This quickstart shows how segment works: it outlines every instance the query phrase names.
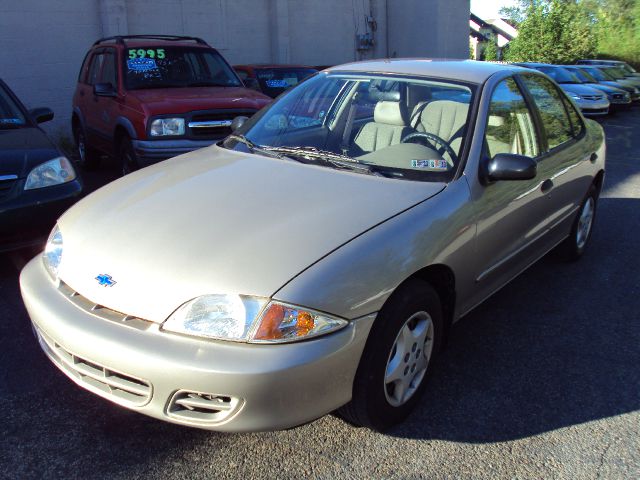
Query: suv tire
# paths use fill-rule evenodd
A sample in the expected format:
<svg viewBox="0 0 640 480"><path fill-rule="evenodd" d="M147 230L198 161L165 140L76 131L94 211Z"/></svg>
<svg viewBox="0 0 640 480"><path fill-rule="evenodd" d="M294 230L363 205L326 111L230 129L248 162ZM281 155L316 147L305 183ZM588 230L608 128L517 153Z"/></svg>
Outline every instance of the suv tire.
<svg viewBox="0 0 640 480"><path fill-rule="evenodd" d="M123 176L139 169L138 159L129 136L124 136L119 143L118 154L121 172Z"/></svg>
<svg viewBox="0 0 640 480"><path fill-rule="evenodd" d="M86 170L92 170L98 167L100 163L100 157L97 152L88 146L84 130L81 125L77 124L73 129L73 133L77 149L77 160L76 162L78 166Z"/></svg>

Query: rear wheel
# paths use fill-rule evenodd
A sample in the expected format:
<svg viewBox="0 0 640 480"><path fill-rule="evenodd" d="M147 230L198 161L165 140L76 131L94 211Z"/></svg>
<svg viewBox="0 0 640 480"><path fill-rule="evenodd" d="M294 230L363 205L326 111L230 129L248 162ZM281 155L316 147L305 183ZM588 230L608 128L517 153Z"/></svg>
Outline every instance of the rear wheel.
<svg viewBox="0 0 640 480"><path fill-rule="evenodd" d="M597 206L598 194L596 187L592 185L589 190L579 209L569 237L560 245L559 252L563 260L572 261L579 259L583 254L590 240L595 219Z"/></svg>
<svg viewBox="0 0 640 480"><path fill-rule="evenodd" d="M430 285L420 280L414 279L407 282L396 291L381 310L371 331L356 374L351 402L340 409L337 413L350 423L383 431L404 420L414 408L425 389L434 358L442 345L443 325L443 315L439 297Z"/></svg>
<svg viewBox="0 0 640 480"><path fill-rule="evenodd" d="M121 172L123 176L128 174L139 169L139 165L137 156L134 149L131 141L129 137L125 136L120 142L119 147L119 154L118 156L120 160Z"/></svg>
<svg viewBox="0 0 640 480"><path fill-rule="evenodd" d="M97 168L100 162L100 158L97 152L88 146L85 134L83 128L79 125L74 126L74 137L76 142L78 158L77 161L78 166L84 169L89 170Z"/></svg>

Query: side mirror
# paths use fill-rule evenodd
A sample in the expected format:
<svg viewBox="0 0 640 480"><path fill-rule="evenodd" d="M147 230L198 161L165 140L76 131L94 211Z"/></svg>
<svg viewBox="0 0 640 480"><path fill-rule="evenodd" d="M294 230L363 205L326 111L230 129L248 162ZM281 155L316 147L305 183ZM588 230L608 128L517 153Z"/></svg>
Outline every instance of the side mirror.
<svg viewBox="0 0 640 480"><path fill-rule="evenodd" d="M245 78L243 82L246 88L252 89L255 90L260 91L260 86L258 82L255 78Z"/></svg>
<svg viewBox="0 0 640 480"><path fill-rule="evenodd" d="M38 124L43 123L50 121L54 118L54 112L50 108L44 107L36 108L29 111L31 116Z"/></svg>
<svg viewBox="0 0 640 480"><path fill-rule="evenodd" d="M233 119L231 126L231 130L234 132L237 130L241 128L248 119L248 117L244 116L238 116Z"/></svg>
<svg viewBox="0 0 640 480"><path fill-rule="evenodd" d="M93 85L93 91L94 95L98 96L111 97L115 97L117 94L115 89L111 83L98 83Z"/></svg>
<svg viewBox="0 0 640 480"><path fill-rule="evenodd" d="M508 180L527 180L535 178L537 173L537 164L533 158L526 156L514 154L501 153L496 155L486 163L486 175L489 181Z"/></svg>

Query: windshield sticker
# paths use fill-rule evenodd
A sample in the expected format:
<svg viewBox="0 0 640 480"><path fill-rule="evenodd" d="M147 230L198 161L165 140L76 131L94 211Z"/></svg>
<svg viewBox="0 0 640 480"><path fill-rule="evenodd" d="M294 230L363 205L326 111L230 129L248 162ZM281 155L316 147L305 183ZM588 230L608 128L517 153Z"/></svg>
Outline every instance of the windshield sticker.
<svg viewBox="0 0 640 480"><path fill-rule="evenodd" d="M437 171L444 171L449 170L449 166L445 160L423 159L425 160L411 160L411 167L414 168L427 169Z"/></svg>
<svg viewBox="0 0 640 480"><path fill-rule="evenodd" d="M127 60L127 66L129 70L136 72L147 72L153 70L157 70L158 68L155 60L151 58L138 58L132 59Z"/></svg>
<svg viewBox="0 0 640 480"><path fill-rule="evenodd" d="M23 123L23 121L17 118L0 118L0 123L5 124L16 124L18 125Z"/></svg>
<svg viewBox="0 0 640 480"><path fill-rule="evenodd" d="M268 88L287 88L290 86L288 82L284 80L278 79L274 79L276 80L268 80L265 82Z"/></svg>
<svg viewBox="0 0 640 480"><path fill-rule="evenodd" d="M160 59L164 59L166 55L165 54L165 49L129 49L128 51L129 59L144 58L149 58L153 59L155 58Z"/></svg>

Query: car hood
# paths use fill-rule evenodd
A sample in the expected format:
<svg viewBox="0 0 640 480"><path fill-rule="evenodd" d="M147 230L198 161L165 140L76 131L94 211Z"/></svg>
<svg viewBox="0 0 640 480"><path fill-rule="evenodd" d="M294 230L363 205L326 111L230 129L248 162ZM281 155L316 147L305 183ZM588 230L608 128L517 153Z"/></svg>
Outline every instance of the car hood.
<svg viewBox="0 0 640 480"><path fill-rule="evenodd" d="M230 151L214 145L144 169L110 184L82 200L58 221L64 240L64 253L59 277L72 288L95 303L123 313L158 322L163 321L184 302L203 294L232 293L269 297L304 269L361 233L443 190L446 184L405 181L342 171L280 159ZM96 277L102 274L111 276L115 284L109 287L99 285Z"/></svg>
<svg viewBox="0 0 640 480"><path fill-rule="evenodd" d="M128 95L137 99L149 115L153 115L177 113L185 113L198 110L229 109L249 109L258 110L274 100L256 91L241 87L194 87L192 88L177 88L134 90L129 91Z"/></svg>
<svg viewBox="0 0 640 480"><path fill-rule="evenodd" d="M580 84L569 84L563 83L560 84L561 88L567 92L574 93L580 95L602 95L602 92L592 87L587 86Z"/></svg>
<svg viewBox="0 0 640 480"><path fill-rule="evenodd" d="M611 87L616 89L620 89L626 91L630 93L634 93L635 89L633 86L612 81L604 81L599 83L599 84L603 84Z"/></svg>
<svg viewBox="0 0 640 480"><path fill-rule="evenodd" d="M626 93L625 90L608 85L604 84L596 83L590 83L584 85L610 94L617 93Z"/></svg>
<svg viewBox="0 0 640 480"><path fill-rule="evenodd" d="M16 175L20 178L26 177L31 169L37 165L61 155L43 131L35 127L23 127L25 128L0 130L0 176L5 175Z"/></svg>

